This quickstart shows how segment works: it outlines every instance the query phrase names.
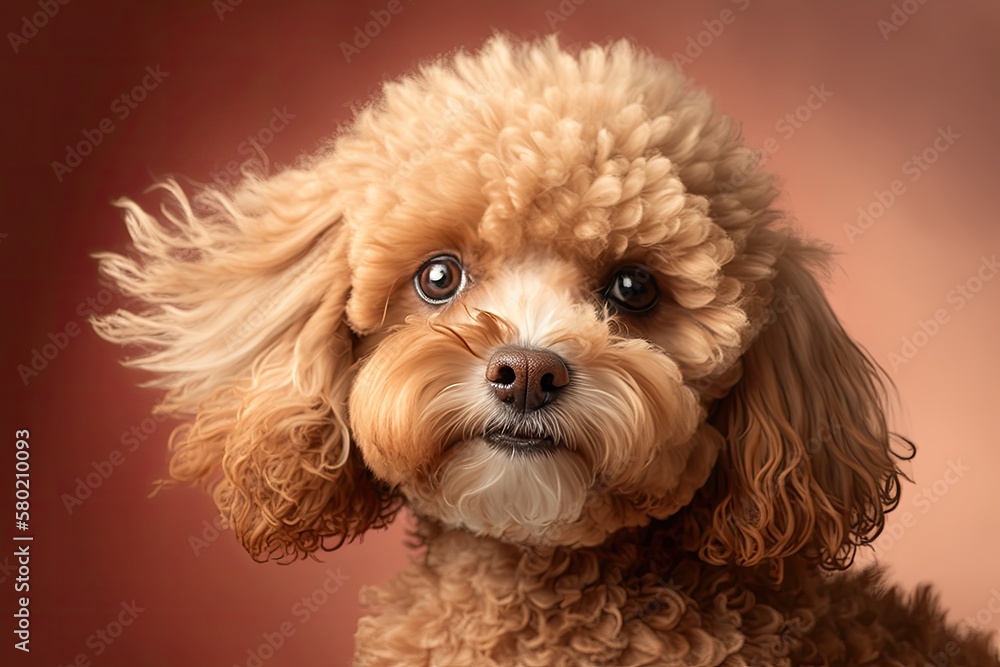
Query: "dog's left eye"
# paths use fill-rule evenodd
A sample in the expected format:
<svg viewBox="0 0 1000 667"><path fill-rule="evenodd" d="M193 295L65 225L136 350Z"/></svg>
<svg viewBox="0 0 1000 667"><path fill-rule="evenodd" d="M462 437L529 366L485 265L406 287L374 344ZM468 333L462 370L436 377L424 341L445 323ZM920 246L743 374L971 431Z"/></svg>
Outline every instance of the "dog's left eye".
<svg viewBox="0 0 1000 667"><path fill-rule="evenodd" d="M435 305L440 305L451 301L464 286L466 281L466 275L462 265L456 257L449 255L443 255L427 260L414 276L414 285L419 296L428 303Z"/></svg>
<svg viewBox="0 0 1000 667"><path fill-rule="evenodd" d="M631 266L620 269L611 279L604 292L604 297L614 308L623 310L633 314L638 314L648 312L658 303L660 294L655 278L650 271L641 267Z"/></svg>

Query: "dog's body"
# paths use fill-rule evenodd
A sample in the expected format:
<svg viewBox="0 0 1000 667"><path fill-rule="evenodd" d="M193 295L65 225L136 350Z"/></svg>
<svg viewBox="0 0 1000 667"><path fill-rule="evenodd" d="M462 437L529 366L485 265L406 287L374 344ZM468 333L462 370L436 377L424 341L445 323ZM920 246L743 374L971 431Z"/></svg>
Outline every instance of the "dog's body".
<svg viewBox="0 0 1000 667"><path fill-rule="evenodd" d="M711 565L676 545L677 527L658 523L646 528L622 531L606 544L589 548L523 549L491 539L478 538L465 531L423 526L426 553L386 585L364 589L362 600L379 614L361 619L356 637L356 665L443 665L575 667L603 665L782 666L859 666L996 665L996 657L986 637L965 635L949 624L928 588L909 597L883 583L883 573L872 567L861 572L829 574L795 557L784 560L784 579L779 585L767 567L745 568Z"/></svg>
<svg viewBox="0 0 1000 667"><path fill-rule="evenodd" d="M553 39L521 46L498 37L476 55L461 54L387 87L382 100L361 113L352 130L311 160L268 178L250 173L234 192L207 189L192 203L174 182L165 185L176 201L164 224L125 201L138 258L103 255L102 270L145 306L94 320L99 333L114 341L147 347L135 364L155 372L168 393L162 409L196 417L173 434L172 477L210 485L220 508L254 558L294 558L339 545L390 521L405 502L419 516L425 558L368 599L382 616L361 621L357 661L384 665L856 664L921 665L942 651L952 664L995 664L981 635L951 632L924 594L908 607L875 585L875 573L831 579L823 572L841 569L881 530L901 491L879 370L840 327L811 271L822 265L826 252L789 232L771 206L776 191L728 119L715 117L706 95L689 89L677 71L624 43L567 54Z"/></svg>

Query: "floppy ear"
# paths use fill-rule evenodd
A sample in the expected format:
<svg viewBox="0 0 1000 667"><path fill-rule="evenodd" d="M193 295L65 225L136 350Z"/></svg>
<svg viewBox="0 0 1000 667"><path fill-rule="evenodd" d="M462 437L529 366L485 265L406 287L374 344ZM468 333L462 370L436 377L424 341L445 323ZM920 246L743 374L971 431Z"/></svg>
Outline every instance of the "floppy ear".
<svg viewBox="0 0 1000 667"><path fill-rule="evenodd" d="M138 257L99 254L101 271L137 302L135 310L91 318L96 331L111 342L144 347L144 354L125 363L154 372L158 376L147 384L167 389L160 411L194 416L193 422L177 428L171 437L171 475L175 480L209 485L220 510L254 559L299 558L320 548L333 549L371 528L386 526L401 504L393 492L372 478L351 442L346 413L352 360L351 334L343 316L351 279L345 258L346 236L341 227L329 176L315 170L288 170L268 179L249 175L235 193L208 188L192 201L173 180L160 184L173 201L160 209L168 224L162 224L131 201L120 201Z"/></svg>
<svg viewBox="0 0 1000 667"><path fill-rule="evenodd" d="M790 238L777 262L772 305L760 335L742 358L743 377L718 404L711 422L726 436L726 443L716 469L714 495L718 499L702 547L702 556L714 562L748 565L798 552L832 570L849 566L859 545L869 543L883 529L885 513L897 505L900 493L899 474L894 455L884 413L886 393L878 365L848 337L832 311L810 269L822 267L827 252Z"/></svg>

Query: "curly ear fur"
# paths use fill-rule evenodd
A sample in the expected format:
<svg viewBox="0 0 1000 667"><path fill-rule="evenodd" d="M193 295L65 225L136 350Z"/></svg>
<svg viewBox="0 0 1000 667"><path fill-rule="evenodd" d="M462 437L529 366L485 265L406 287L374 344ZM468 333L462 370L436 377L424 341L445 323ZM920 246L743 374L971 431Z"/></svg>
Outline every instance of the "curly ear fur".
<svg viewBox="0 0 1000 667"><path fill-rule="evenodd" d="M95 331L112 342L143 347L144 354L126 363L158 374L148 385L167 389L160 411L196 416L172 434L170 474L175 480L208 484L221 511L254 559L301 557L320 548L333 549L371 528L387 525L401 504L392 492L374 480L351 445L345 412L352 362L351 335L343 314L350 286L343 235L330 184L336 182L318 164L304 170L288 170L269 179L249 175L238 191L230 194L209 187L192 202L174 180L161 183L175 205L162 208L165 225L128 200L120 201L138 258L99 254L102 272L143 309L92 318Z"/></svg>
<svg viewBox="0 0 1000 667"><path fill-rule="evenodd" d="M858 546L870 542L883 529L885 513L897 505L900 493L899 474L884 413L886 391L878 365L848 337L832 311L810 269L822 266L828 253L791 238L777 261L772 319L742 358L743 377L717 406L712 422L728 438L716 469L714 494L718 501L700 552L711 562L749 565L799 552L833 570L850 566Z"/></svg>

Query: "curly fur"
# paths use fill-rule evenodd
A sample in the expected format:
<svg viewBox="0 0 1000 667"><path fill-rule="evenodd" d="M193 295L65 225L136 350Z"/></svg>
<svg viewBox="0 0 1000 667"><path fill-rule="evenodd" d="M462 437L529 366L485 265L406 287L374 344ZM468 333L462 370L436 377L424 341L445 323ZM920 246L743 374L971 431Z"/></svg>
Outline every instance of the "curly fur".
<svg viewBox="0 0 1000 667"><path fill-rule="evenodd" d="M289 560L332 548L390 523L404 502L418 515L421 555L390 583L365 594L378 615L361 619L356 660L364 665L923 665L932 653L954 649L951 664L999 664L985 637L952 629L926 589L907 599L884 585L881 571L839 574L880 531L900 496L898 459L913 452L887 430L882 372L840 327L816 278L829 253L792 233L772 204L777 191L730 121L672 67L624 42L569 53L552 38L524 45L496 36L478 54L459 53L386 86L380 99L360 113L352 129L300 164L270 177L250 172L232 192L209 187L191 198L172 180L160 184L169 197L159 219L123 199L134 254L100 254L101 268L136 305L92 321L102 337L140 350L128 363L155 373L150 384L167 390L161 409L189 419L171 437L171 478L208 485L221 511L253 558ZM564 359L571 380L551 407L518 415L497 401L484 377L493 352L507 345L546 350ZM621 266L639 266L659 284L660 304L641 317L613 311L599 295ZM446 252L458 257L468 272L462 291L447 305L429 305L415 293L413 278L425 261ZM555 449L535 457L496 450L486 436L498 427L551 437Z"/></svg>
<svg viewBox="0 0 1000 667"><path fill-rule="evenodd" d="M947 622L934 596L924 587L908 598L884 583L884 573L877 568L831 576L799 559L787 559L784 582L778 584L765 567L713 566L672 544L679 528L658 522L649 527L621 532L606 544L594 548L529 551L467 534L424 526L418 536L427 549L424 557L384 586L362 590L362 599L381 614L360 620L357 643L365 648L356 665L405 664L562 667L614 665L828 666L833 667L925 665L944 656L948 665L993 665L997 661L985 635L961 632Z"/></svg>

